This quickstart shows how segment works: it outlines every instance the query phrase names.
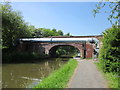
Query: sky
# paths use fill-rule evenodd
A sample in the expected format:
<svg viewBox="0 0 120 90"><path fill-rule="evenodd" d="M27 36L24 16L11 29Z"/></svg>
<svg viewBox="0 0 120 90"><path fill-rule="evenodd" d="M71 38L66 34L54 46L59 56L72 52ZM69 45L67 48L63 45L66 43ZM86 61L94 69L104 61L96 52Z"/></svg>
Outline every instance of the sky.
<svg viewBox="0 0 120 90"><path fill-rule="evenodd" d="M54 28L58 30L62 30L65 33L69 33L73 35L73 36L77 36L94 35L101 35L104 30L111 27L112 26L108 20L107 19L109 13L104 13L105 9L107 11L109 11L109 9L110 8L106 7L101 10L101 13L97 14L95 18L94 17L92 11L92 10L96 8L95 5L99 2L12 2L11 4L14 10L20 11L21 12L23 17L25 21L26 23L27 21L30 25L34 25L37 28L45 28L52 29Z"/></svg>

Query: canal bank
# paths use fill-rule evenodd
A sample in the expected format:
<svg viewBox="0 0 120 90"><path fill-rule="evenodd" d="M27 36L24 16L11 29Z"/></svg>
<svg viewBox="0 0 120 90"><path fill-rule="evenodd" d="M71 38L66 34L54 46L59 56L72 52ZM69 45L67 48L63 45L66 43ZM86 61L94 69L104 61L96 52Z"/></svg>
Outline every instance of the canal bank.
<svg viewBox="0 0 120 90"><path fill-rule="evenodd" d="M78 64L78 61L77 61L73 59L72 58L69 62L57 70L55 71L46 78L44 78L42 82L40 82L37 86L33 87L36 89L37 88L66 88L67 84L68 84L69 80L73 74L74 71Z"/></svg>

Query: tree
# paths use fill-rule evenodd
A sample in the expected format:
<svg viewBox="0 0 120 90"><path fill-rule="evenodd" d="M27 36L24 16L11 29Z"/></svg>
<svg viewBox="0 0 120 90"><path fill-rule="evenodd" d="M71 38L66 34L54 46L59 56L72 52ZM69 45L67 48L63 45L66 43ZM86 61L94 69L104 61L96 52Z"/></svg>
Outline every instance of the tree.
<svg viewBox="0 0 120 90"><path fill-rule="evenodd" d="M50 30L50 29L43 28L39 28L42 36L43 37L56 36L63 36L63 34L62 30L58 30L58 31L55 29ZM36 30L35 29L35 31L36 31Z"/></svg>
<svg viewBox="0 0 120 90"><path fill-rule="evenodd" d="M58 30L58 32L57 32L59 36L63 36L63 34L62 30Z"/></svg>
<svg viewBox="0 0 120 90"><path fill-rule="evenodd" d="M3 46L5 46L9 48L11 48L16 44L16 40L19 38L28 37L30 37L31 34L30 33L28 23L25 23L23 19L22 18L24 17L22 17L20 12L14 11L13 10L9 3L8 2L4 4L1 4L2 12L2 36Z"/></svg>
<svg viewBox="0 0 120 90"><path fill-rule="evenodd" d="M57 30L56 29L52 29L53 32L57 33Z"/></svg>
<svg viewBox="0 0 120 90"><path fill-rule="evenodd" d="M93 10L94 16L95 17L97 13L100 13L100 10L106 6L108 6L110 10L108 11L104 11L105 13L109 13L109 15L108 20L109 20L111 24L117 25L120 24L119 21L120 23L120 1L118 0L115 1L117 2L100 2L97 4L96 5L96 9ZM106 0L108 1L110 0Z"/></svg>
<svg viewBox="0 0 120 90"><path fill-rule="evenodd" d="M66 33L68 34L65 34L65 36L71 36L70 33Z"/></svg>
<svg viewBox="0 0 120 90"><path fill-rule="evenodd" d="M59 36L59 35L56 29L52 29L52 36Z"/></svg>
<svg viewBox="0 0 120 90"><path fill-rule="evenodd" d="M42 31L39 27L37 30L36 28L33 32L33 35L31 36L38 38L39 38L43 37L42 32Z"/></svg>
<svg viewBox="0 0 120 90"><path fill-rule="evenodd" d="M49 29L42 28L41 31L42 29L42 33L43 37L45 37L54 36L53 31L52 31Z"/></svg>
<svg viewBox="0 0 120 90"><path fill-rule="evenodd" d="M32 25L30 25L24 21L22 16L21 13L22 12L14 11L9 3L10 2L6 2L2 4L0 4L2 9L2 13L1 11L2 17L2 28L0 28L2 31L2 39L0 41L4 42L3 43L3 47L4 46L11 49L16 45L19 38L31 38L35 37L37 38L44 37L55 36L59 36L63 35L62 29L60 32L60 30L58 31L55 29L49 30L51 29L41 28L36 28Z"/></svg>
<svg viewBox="0 0 120 90"><path fill-rule="evenodd" d="M108 11L104 11L106 12L110 13L108 19L111 23L112 24L112 28L110 28L104 31L103 34L102 44L103 43L101 50L100 48L99 60L100 58L100 63L102 67L104 72L114 72L118 73L120 70L119 65L120 57L119 52L120 54L120 26L119 28L120 24L118 19L120 19L120 1L115 1L117 2L112 2L108 3L104 2L100 2L96 5L96 9L93 10L94 14L95 17L96 13L100 13L100 9L101 9L107 5L109 6L110 10L109 12Z"/></svg>

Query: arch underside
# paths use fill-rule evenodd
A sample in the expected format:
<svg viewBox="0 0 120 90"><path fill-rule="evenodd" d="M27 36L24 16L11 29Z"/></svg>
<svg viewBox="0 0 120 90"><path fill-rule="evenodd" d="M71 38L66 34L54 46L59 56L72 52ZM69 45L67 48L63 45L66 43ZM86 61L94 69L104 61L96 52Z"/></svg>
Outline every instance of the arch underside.
<svg viewBox="0 0 120 90"><path fill-rule="evenodd" d="M54 55L55 52L59 46L72 46L76 48L80 51L81 55L80 53L81 57L86 58L92 58L94 54L93 55L94 51L95 47L96 49L96 44L86 43L32 43L32 44L28 42L25 43L25 42L17 46L17 50L20 51L32 51L33 53L33 51L39 54L48 54L48 55L52 53ZM29 46L31 47L28 47Z"/></svg>
<svg viewBox="0 0 120 90"><path fill-rule="evenodd" d="M46 46L45 47L45 53L50 55L50 54L54 56L55 54L55 52L59 46L72 46L78 49L81 54L79 55L83 58L92 58L93 57L94 45L93 45L89 43L52 43Z"/></svg>
<svg viewBox="0 0 120 90"><path fill-rule="evenodd" d="M59 46L55 46L50 49L49 53L50 57L57 57L57 53L55 52L59 49L57 48L64 47L62 48L67 47L74 47L74 50L75 50L75 49L79 51L80 54L80 50L76 48L74 46L68 45L57 45ZM69 53L69 49L67 49L68 51Z"/></svg>
<svg viewBox="0 0 120 90"><path fill-rule="evenodd" d="M52 45L49 49L49 55L53 57L56 57L56 49L57 51L58 47L63 47L61 46L65 47L63 46L69 46L73 47L79 51L79 53L82 53L82 51L81 45L79 44L80 45L75 44L77 45L73 44L55 44L57 45ZM82 58L82 54L81 55Z"/></svg>

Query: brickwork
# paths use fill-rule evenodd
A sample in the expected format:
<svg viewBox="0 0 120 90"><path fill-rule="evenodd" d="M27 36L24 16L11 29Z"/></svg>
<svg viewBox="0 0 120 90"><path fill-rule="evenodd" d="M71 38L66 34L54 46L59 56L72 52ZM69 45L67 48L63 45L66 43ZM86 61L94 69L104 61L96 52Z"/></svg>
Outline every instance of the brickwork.
<svg viewBox="0 0 120 90"><path fill-rule="evenodd" d="M86 58L92 58L93 57L93 53L94 49L92 45L93 44L86 44Z"/></svg>
<svg viewBox="0 0 120 90"><path fill-rule="evenodd" d="M87 43L78 43L80 42L76 43L48 43L34 42L24 42L20 44L19 44L17 48L18 51L30 51L35 52L40 54L44 53L45 54L50 54L50 52L54 54L54 53L57 48L55 47L64 46L72 46L76 48L80 51L81 55L81 57L86 58L92 58L93 56L95 46L96 48L95 44ZM99 40L103 37L101 36L69 36L69 38L74 38L72 37L77 38L90 38L88 37L92 38L90 37L94 38L97 38ZM61 38L61 36L55 37L57 36L52 36L56 38ZM101 45L101 42L100 43Z"/></svg>

